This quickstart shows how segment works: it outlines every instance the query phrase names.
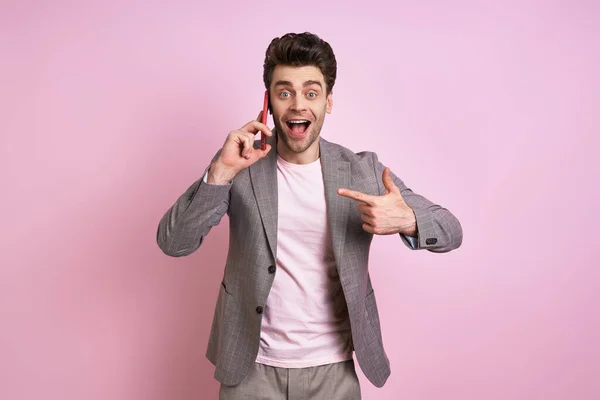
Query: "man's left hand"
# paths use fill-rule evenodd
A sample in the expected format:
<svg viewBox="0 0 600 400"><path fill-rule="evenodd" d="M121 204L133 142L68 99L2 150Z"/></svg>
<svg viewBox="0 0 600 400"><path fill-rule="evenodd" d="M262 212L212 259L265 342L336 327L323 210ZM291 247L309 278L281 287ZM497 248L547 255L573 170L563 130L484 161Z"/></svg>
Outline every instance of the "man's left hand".
<svg viewBox="0 0 600 400"><path fill-rule="evenodd" d="M389 168L385 168L383 172L382 180L387 193L382 196L375 196L361 193L357 191L341 188L337 191L339 195L350 198L358 202L358 209L361 214L364 230L373 234L386 235L399 233L409 236L416 237L417 233L416 218L412 209L407 205L402 196L399 188L396 186L391 177Z"/></svg>

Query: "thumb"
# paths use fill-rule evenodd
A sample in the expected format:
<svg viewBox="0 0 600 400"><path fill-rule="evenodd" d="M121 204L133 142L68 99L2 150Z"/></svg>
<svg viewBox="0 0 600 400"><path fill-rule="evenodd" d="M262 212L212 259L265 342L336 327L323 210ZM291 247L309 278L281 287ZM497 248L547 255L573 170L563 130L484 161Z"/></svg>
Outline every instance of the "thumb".
<svg viewBox="0 0 600 400"><path fill-rule="evenodd" d="M265 150L257 150L261 152L259 158L263 158L267 156L267 155L271 149L272 146L269 144L267 144Z"/></svg>
<svg viewBox="0 0 600 400"><path fill-rule="evenodd" d="M386 167L383 172L382 179L385 189L386 187L387 194L392 193L396 193L400 194L400 190L399 189L395 184L390 174L390 169Z"/></svg>

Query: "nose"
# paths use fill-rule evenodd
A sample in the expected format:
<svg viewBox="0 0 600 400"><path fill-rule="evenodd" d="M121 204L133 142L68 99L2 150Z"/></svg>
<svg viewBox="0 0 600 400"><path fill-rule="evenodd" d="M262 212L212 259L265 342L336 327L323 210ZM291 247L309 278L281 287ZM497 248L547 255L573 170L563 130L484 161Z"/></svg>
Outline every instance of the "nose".
<svg viewBox="0 0 600 400"><path fill-rule="evenodd" d="M296 112L305 111L307 108L307 100L302 96L294 96L294 98L291 105L291 110Z"/></svg>

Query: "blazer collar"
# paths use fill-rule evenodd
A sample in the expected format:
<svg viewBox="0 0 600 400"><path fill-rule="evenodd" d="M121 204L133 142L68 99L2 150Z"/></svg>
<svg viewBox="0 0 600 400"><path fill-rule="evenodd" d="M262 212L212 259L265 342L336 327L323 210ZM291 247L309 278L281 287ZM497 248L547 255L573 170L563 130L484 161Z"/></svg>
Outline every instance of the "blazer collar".
<svg viewBox="0 0 600 400"><path fill-rule="evenodd" d="M276 261L277 236L278 198L277 171L277 152L276 148L277 136L276 129L272 129L273 136L266 140L272 147L266 157L256 162L249 167L249 173L254 193L263 225L272 254L274 264Z"/></svg>

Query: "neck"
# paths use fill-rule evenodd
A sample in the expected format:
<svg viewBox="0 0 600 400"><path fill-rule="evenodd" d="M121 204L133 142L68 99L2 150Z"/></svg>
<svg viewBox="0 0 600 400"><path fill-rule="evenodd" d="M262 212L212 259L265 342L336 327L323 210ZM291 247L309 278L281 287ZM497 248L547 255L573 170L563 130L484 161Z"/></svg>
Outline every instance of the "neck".
<svg viewBox="0 0 600 400"><path fill-rule="evenodd" d="M318 137L311 146L301 153L297 153L292 151L284 144L283 140L277 140L277 152L280 157L286 161L290 163L297 164L308 164L313 162L319 159L320 153L320 141Z"/></svg>

